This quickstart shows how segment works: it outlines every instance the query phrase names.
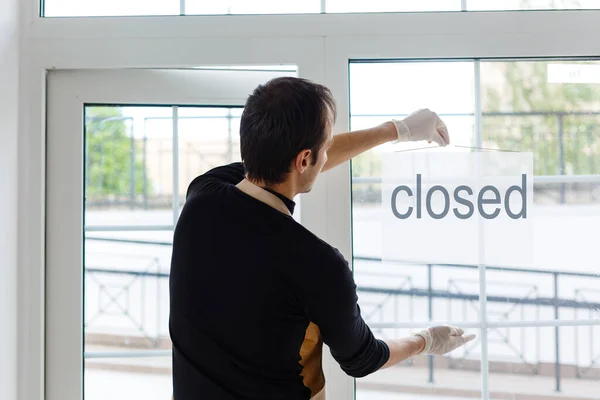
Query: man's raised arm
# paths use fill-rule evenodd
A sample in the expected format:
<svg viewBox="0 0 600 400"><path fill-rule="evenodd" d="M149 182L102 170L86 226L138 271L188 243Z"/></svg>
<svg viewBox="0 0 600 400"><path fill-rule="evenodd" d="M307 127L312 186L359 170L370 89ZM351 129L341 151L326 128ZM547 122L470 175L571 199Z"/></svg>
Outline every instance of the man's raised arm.
<svg viewBox="0 0 600 400"><path fill-rule="evenodd" d="M328 160L322 170L324 172L362 153L387 142L398 141L402 142L413 141L422 141L435 142L442 146L449 145L449 135L446 126L437 114L427 109L422 109L401 120L393 120L372 128L335 135L333 144L328 151Z"/></svg>

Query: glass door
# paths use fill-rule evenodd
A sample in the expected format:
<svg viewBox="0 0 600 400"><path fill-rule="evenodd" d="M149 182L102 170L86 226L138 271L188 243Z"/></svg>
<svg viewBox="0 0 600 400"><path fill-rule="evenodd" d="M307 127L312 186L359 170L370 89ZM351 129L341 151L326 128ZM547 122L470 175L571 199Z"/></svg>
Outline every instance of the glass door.
<svg viewBox="0 0 600 400"><path fill-rule="evenodd" d="M507 257L480 265L459 260L469 254L452 255L438 241L425 249L412 249L397 236L398 250L393 258L385 249L387 226L392 218L384 192L386 154L416 154L426 143L384 145L353 159L351 167L352 248L354 273L364 317L377 336L384 338L400 337L439 321L459 326L478 335L474 341L444 357L418 357L356 382L356 399L406 399L425 395L427 399L472 398L550 398L559 393L570 398L587 399L598 373L599 293L600 277L595 259L596 249L588 229L600 220L600 111L598 107L600 62L588 59L517 59L405 60L352 60L349 65L350 126L357 130L394 118L399 119L420 108L430 108L441 114L451 133L451 146L442 150L431 144L429 154L487 152L531 152L533 156L533 237L529 244L534 262L525 264L507 237L502 242L485 246L502 245ZM466 235L459 240L447 239L454 243L471 241ZM401 99L385 97L402 91ZM455 230L462 237L469 227ZM414 227L407 220L405 230Z"/></svg>
<svg viewBox="0 0 600 400"><path fill-rule="evenodd" d="M277 76L296 75L295 67L279 66L275 68L182 70L66 71L50 73L48 93L47 196L47 284L46 303L47 351L47 398L71 400L132 399L163 400L171 397L171 346L168 329L168 280L173 230L184 202L187 185L198 175L216 166L240 160L238 131L241 112L247 96L257 85Z"/></svg>

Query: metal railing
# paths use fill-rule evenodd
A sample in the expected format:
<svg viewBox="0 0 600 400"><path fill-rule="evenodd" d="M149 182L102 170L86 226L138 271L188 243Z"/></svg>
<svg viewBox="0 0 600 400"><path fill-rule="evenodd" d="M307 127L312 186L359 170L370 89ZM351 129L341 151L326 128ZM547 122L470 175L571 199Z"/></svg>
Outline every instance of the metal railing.
<svg viewBox="0 0 600 400"><path fill-rule="evenodd" d="M600 310L600 302L589 301L583 293L600 293L600 290L575 288L573 299L560 296L560 280L567 278L580 278L583 285L600 287L600 274L509 267L487 266L486 270L504 273L515 280L504 282L504 287L513 288L520 285L529 289L524 296L488 295L486 298L488 303L492 303L510 305L511 309L503 313L502 317L508 319L510 313L516 311L518 307L533 306L536 317L535 321L528 321L524 323L500 323L496 325L507 327L514 326L523 329L527 327L537 328L535 343L539 344L539 328L544 325L537 324L542 307L552 309L554 318L559 320L561 308L575 311L575 320L580 310L591 312L588 321L593 328L600 327L600 318L594 318L592 313ZM355 256L354 261L363 262L407 265L424 269L426 273L427 287L386 288L358 285L358 291L364 293L375 293L389 296L377 305L379 312L386 302L392 297L425 298L427 302L427 313L430 320L434 316L434 300L443 299L448 301L459 300L469 304L478 304L480 294L449 290L457 279L449 279L447 290L436 289L433 285L436 270L450 269L467 270L478 270L478 265L450 264L425 264L386 260L380 258ZM560 326L554 326L554 369L556 390L561 391L561 355ZM576 333L574 344L576 363L576 378L584 378L589 371L600 366L600 354L593 356L590 365L583 367L579 365L579 341ZM537 282L540 277L550 277L552 284L552 295L544 297L539 295L539 284L525 284L521 282ZM523 354L523 348L519 349L504 335L504 344L525 364L532 368L532 373L538 373L539 369L532 363L527 362ZM404 325L397 320L390 323L378 324L377 321L367 321L372 328L380 330ZM434 373L434 359L430 357L428 365L429 375L429 382L433 383ZM590 349L594 349L594 335L590 334ZM492 323L488 323L488 329L499 329ZM529 275L532 279L518 278L524 275ZM466 358L470 351L466 351L462 358ZM487 286L493 285L494 281L488 281ZM370 275L363 272L365 268L361 268L361 274ZM478 322L469 325L477 326ZM539 364L539 348L537 354ZM581 327L575 326L576 331Z"/></svg>
<svg viewBox="0 0 600 400"><path fill-rule="evenodd" d="M556 203L562 204L577 200L568 197L590 198L594 201L600 198L598 177L600 173L600 113L596 112L538 111L534 112L490 112L482 114L482 148L513 151L534 151L534 173L536 177L536 190L540 194L546 193ZM382 182L379 177L374 177L372 171L382 169L379 160L374 160L367 170L368 175L358 169L354 172L353 183L366 184L354 190L355 198L365 202L376 202L379 198L379 188L372 185ZM449 123L458 118L474 118L474 114L446 114ZM376 116L370 115L357 115L353 118L370 117L390 118L399 116L381 114ZM476 146L478 141L474 133L469 146Z"/></svg>
<svg viewBox="0 0 600 400"><path fill-rule="evenodd" d="M538 155L535 159L536 174L552 176L581 175L593 175L600 174L600 112L535 111L537 112L492 112L482 114L483 143L484 147L501 147L508 150L533 151ZM160 207L167 207L171 204L172 194L164 192L151 193L150 187L155 183L169 188L168 182L158 182L148 175L149 154L147 137L138 138L133 137L133 127L128 134L129 171L118 179L125 179L128 190L99 196L88 196L87 207L117 206L133 209L144 209ZM222 119L228 121L227 139L223 141L222 152L199 149L192 145L179 149L168 148L160 149L153 155L155 159L162 160L173 156L173 151L184 153L186 159L195 159L204 166L232 161L234 144L232 128L232 121L240 118L230 114L226 116L179 117L189 119ZM102 146L98 149L86 148L86 170L91 170L91 156L95 151L100 164L104 158ZM87 173L86 178L86 188L101 184L104 179L115 179L118 177L98 175L93 183ZM565 204L567 195L566 182L559 182L559 202ZM186 172L186 176L193 177L199 172L183 162L179 172ZM363 117L378 118L393 118L399 115L352 115L351 119L359 119ZM474 114L441 114L447 118L474 117ZM366 178L356 177L355 183ZM166 139L166 143L171 147L171 139ZM147 120L167 117L148 117ZM170 177L170 173L159 174ZM210 157L210 162L202 160ZM96 122L100 119L87 119ZM473 147L476 141L473 137Z"/></svg>
<svg viewBox="0 0 600 400"><path fill-rule="evenodd" d="M107 173L93 175L96 179L92 181L90 172L94 166L101 170L105 160L104 147L105 143L99 143L97 148L91 148L87 144L85 150L86 188L103 192L101 188L105 180L124 180L128 189L115 193L104 193L98 196L88 191L86 206L91 208L116 207L135 209L167 208L171 206L174 196L163 189L151 194L153 184L160 186L175 186L171 171L153 177L149 175L148 165L152 163L158 164L160 169L165 159L165 168L172 168L171 159L180 158L181 167L178 172L186 172L185 176L193 179L197 174L198 165L190 166L190 159L200 165L202 170L218 164L234 161L234 144L232 126L234 120L239 120L240 116L232 114L233 108L226 108L228 115L218 116L177 116L177 121L186 120L227 120L227 139L216 143L209 143L211 148L207 149L207 143L190 143L178 138L179 147L174 147L172 138L155 139L151 140L157 149L150 151L149 139L146 134L147 122L159 120L171 121L174 117L156 116L143 118L143 135L136 137L133 117L86 117L86 137L103 132L100 128L107 130L111 128L106 122L122 122L124 126L112 128L126 130L127 138L119 137L119 146L126 146L128 172L118 171L110 171L119 176L111 176ZM180 191L180 204L184 199L184 193ZM91 164L95 155L97 165ZM167 175L167 182L160 182ZM116 145L108 140L108 145ZM126 127L125 122L131 125ZM86 143L90 142L89 137Z"/></svg>
<svg viewBox="0 0 600 400"><path fill-rule="evenodd" d="M398 299L404 299L410 302L425 298L428 319L432 320L435 313L436 300L444 300L447 310L451 310L453 301L462 302L464 307L478 304L479 294L463 290L460 286L466 279L454 276L446 281L446 290L435 286L436 271L442 272L454 269L466 272L479 269L477 265L445 264L426 264L384 260L379 258L355 256L354 262L367 263L408 265L425 273L426 286L416 286L412 275L392 275L400 283L393 288L360 283L361 279L378 274L360 272L357 277L359 295L380 295L384 298L378 301L361 303L364 317L374 330L382 332L386 329L403 327L408 322L414 321L414 311L412 305L407 308L407 316L394 312L395 318L391 321L382 320L385 309L390 307L398 309ZM536 282L544 277L551 278L552 294L543 296L538 284L521 285L527 289L525 296L487 295L487 303L509 305L509 310L502 313L501 317L506 319L520 307L521 313L527 306L535 309L536 320L497 324L489 323L487 329L496 329L500 326L533 327L537 329L535 341L539 347L539 317L541 309L551 310L554 318L559 319L561 310L571 310L577 318L579 312L586 311L592 313L600 309L600 302L591 301L589 296L598 290L589 288L600 287L600 274L535 269L488 266L488 271L502 274L507 277L499 281L489 281L488 285L500 284L503 288L513 288L525 281ZM135 281L149 279L166 281L170 275L158 268L151 270L133 270L86 267L86 277L92 280L102 288L106 278L115 289L115 275L130 278L122 281L120 291L127 291ZM539 349L537 362L529 362L523 353L523 344L514 343L507 335L502 335L503 344L533 373L539 373ZM561 390L561 367L565 367L560 360L561 344L559 326L555 325L554 330L554 377L557 392ZM151 344L160 343L159 331L149 332L133 318L133 313L128 303L121 308L122 318L128 319ZM578 355L580 343L577 334L573 345L576 356L576 378L585 378L590 370L600 367L600 354L592 357L589 365L581 365ZM171 242L88 237L87 240L158 246L172 246ZM561 280L578 279L578 283L574 288L573 299L560 295ZM448 368L458 368L464 360L469 359L471 349L466 349L462 357L454 357ZM147 355L145 351L125 351L119 354L124 357L138 357ZM591 313L586 325L590 329L600 328L600 319L595 320ZM433 383L435 367L431 356L428 361L429 381ZM159 297L160 293L143 290L140 302L144 304L148 295ZM86 353L86 358L105 357L104 353ZM153 356L168 355L168 351L154 349ZM590 333L590 350L594 348L594 334ZM455 318L447 311L449 319L461 320L464 316ZM381 272L379 278L392 276ZM466 326L477 326L477 323L460 324ZM524 280L522 276L531 276L532 280ZM158 314L155 319L160 323L162 317ZM103 309L98 309L96 313L103 313ZM111 356L119 355L112 351Z"/></svg>

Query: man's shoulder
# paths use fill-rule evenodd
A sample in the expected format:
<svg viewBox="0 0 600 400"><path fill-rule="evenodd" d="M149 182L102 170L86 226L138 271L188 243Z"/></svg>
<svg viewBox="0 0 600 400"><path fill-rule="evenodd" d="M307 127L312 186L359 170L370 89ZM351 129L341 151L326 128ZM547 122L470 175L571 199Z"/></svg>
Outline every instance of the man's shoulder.
<svg viewBox="0 0 600 400"><path fill-rule="evenodd" d="M213 192L218 191L224 187L229 187L237 184L244 179L245 173L245 168L242 162L235 162L213 168L198 176L192 181L188 187L186 198L188 199L201 193Z"/></svg>
<svg viewBox="0 0 600 400"><path fill-rule="evenodd" d="M295 223L296 227L294 231L296 238L295 243L303 245L296 248L304 254L304 258L315 259L332 262L338 261L342 263L347 263L344 257L338 249L332 246L299 223Z"/></svg>

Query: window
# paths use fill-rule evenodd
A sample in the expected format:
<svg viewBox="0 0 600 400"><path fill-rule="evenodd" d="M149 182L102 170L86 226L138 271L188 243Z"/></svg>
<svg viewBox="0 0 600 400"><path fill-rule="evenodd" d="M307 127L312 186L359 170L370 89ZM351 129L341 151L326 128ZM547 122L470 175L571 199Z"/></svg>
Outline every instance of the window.
<svg viewBox="0 0 600 400"><path fill-rule="evenodd" d="M180 15L180 0L169 0L157 2L153 2L136 0L126 0L122 1L116 0L99 1L93 0L44 0L42 8L42 15L45 17L87 17L110 16L133 16Z"/></svg>
<svg viewBox="0 0 600 400"><path fill-rule="evenodd" d="M600 9L600 4L594 0L505 0L501 1L493 0L467 0L467 7L469 11L486 10L550 10L583 9Z"/></svg>
<svg viewBox="0 0 600 400"><path fill-rule="evenodd" d="M330 13L431 12L466 11L536 10L595 9L600 9L600 4L595 0L422 0L418 2L407 0L376 0L368 2L356 0L232 0L213 2L202 0L171 0L156 2L133 0L120 1L114 0L99 1L95 0L44 0L41 14L46 17L80 17L113 16L194 15L266 14L304 14L325 12Z"/></svg>
<svg viewBox="0 0 600 400"><path fill-rule="evenodd" d="M319 13L321 9L321 0L287 0L283 1L271 0L232 0L213 2L202 0L172 0L153 2L134 0L119 1L115 0L100 1L90 0L77 1L73 0L45 0L43 4L43 17L74 17L97 16L112 16L195 15L259 14L292 14Z"/></svg>
<svg viewBox="0 0 600 400"><path fill-rule="evenodd" d="M592 341L598 326L585 326L599 318L600 292L593 288L600 284L595 258L595 248L587 227L600 222L600 177L598 173L600 154L600 117L596 106L600 93L598 81L600 62L591 60L553 60L365 61L350 62L350 123L353 130L371 126L425 107L436 110L447 123L454 146L434 151L469 152L475 147L508 151L532 151L534 161L534 266L526 268L516 263L486 266L483 286L477 265L432 262L408 259L382 260L383 226L381 188L382 159L386 153L421 149L424 143L388 144L353 159L352 165L352 210L353 266L363 315L377 336L389 338L410 334L416 321L450 321L478 335L477 340L445 357L418 357L397 367L357 380L357 399L403 399L426 393L441 399L452 396L479 397L488 389L492 399L530 395L551 394L558 390L572 397L586 396L597 372L597 345ZM480 296L482 286L487 294L486 311L482 316ZM570 327L554 327L545 321L572 321ZM484 316L489 327L485 332L479 328ZM481 359L488 370L481 372Z"/></svg>
<svg viewBox="0 0 600 400"><path fill-rule="evenodd" d="M417 2L409 0L378 0L366 2L359 0L326 0L326 11L329 13L348 13L371 12L411 12L434 11L461 11L462 0L422 0Z"/></svg>
<svg viewBox="0 0 600 400"><path fill-rule="evenodd" d="M317 13L321 12L321 0L315 0L232 0L213 2L209 2L205 0L187 0L185 7L186 14L190 15L233 14L294 14Z"/></svg>
<svg viewBox="0 0 600 400"><path fill-rule="evenodd" d="M85 233L84 278L85 282L84 319L85 399L109 398L118 400L141 396L149 400L171 398L171 345L168 332L169 298L168 284L173 228L185 199L187 185L198 175L216 166L240 160L238 131L241 108L112 106L88 105L85 109Z"/></svg>

